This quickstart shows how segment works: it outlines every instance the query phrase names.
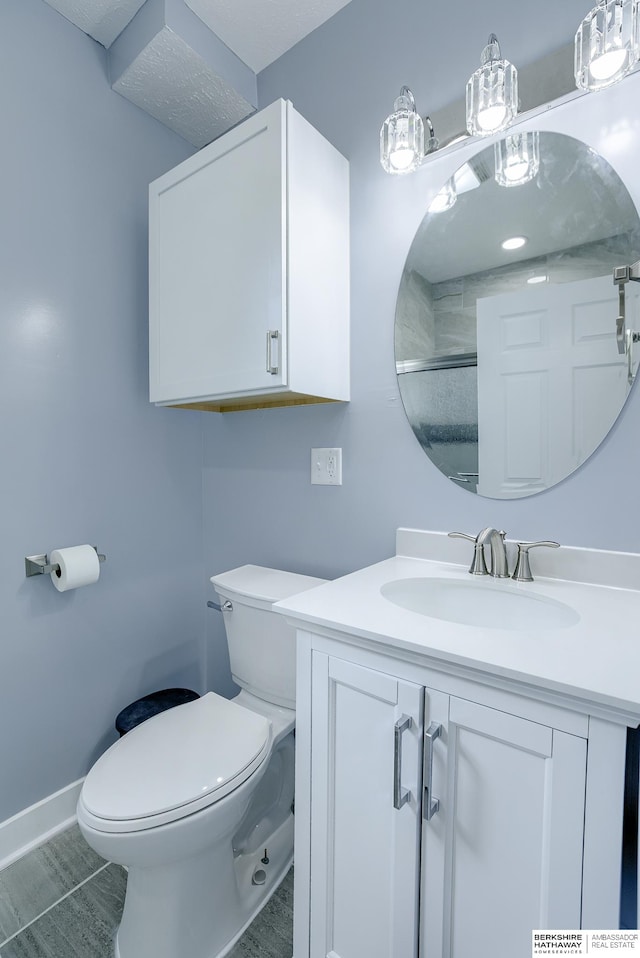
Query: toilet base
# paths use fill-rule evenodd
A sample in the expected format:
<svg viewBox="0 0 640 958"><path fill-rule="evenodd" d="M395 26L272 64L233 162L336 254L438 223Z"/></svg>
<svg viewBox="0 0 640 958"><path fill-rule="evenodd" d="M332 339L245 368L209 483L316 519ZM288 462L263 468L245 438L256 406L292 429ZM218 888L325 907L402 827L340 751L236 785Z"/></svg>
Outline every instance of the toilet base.
<svg viewBox="0 0 640 958"><path fill-rule="evenodd" d="M196 958L222 958L227 955L282 882L293 862L293 813L270 837L268 846L269 864L262 864L263 850L233 857L229 848L228 875L217 875L216 888L225 901L217 900L213 910L211 901L207 907L187 908L196 924L205 922L196 929L191 921L184 922L178 937L174 925L170 931L165 922L168 916L155 911L157 900L166 901L163 875L153 875L146 869L130 869L123 919L115 939L115 958ZM191 885L192 892L205 888L210 863L204 855L199 867L201 882ZM214 911L218 919L208 929L205 924ZM256 872L264 872L257 876L261 883L255 884L252 880ZM188 868L192 876L194 864L192 859Z"/></svg>
<svg viewBox="0 0 640 958"><path fill-rule="evenodd" d="M248 918L243 926L224 948L210 958L225 958L237 943L247 929L270 899L275 893L288 873L293 863L293 855L291 855L288 861L279 874L275 876L270 886L263 899L255 908ZM116 934L114 950L114 954L115 958L122 958L119 948L118 938Z"/></svg>

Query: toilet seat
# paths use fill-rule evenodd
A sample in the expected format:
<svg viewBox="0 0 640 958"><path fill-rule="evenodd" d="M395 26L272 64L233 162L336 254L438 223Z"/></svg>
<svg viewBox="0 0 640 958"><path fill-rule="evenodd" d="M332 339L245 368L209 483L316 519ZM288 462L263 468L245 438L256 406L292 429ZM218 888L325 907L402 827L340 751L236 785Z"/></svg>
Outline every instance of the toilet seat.
<svg viewBox="0 0 640 958"><path fill-rule="evenodd" d="M271 750L272 730L269 719L212 692L195 701L164 712L134 728L104 753L86 776L79 802L79 809L85 822L97 830L111 832L139 831L177 820L215 803L246 781L263 763Z"/></svg>

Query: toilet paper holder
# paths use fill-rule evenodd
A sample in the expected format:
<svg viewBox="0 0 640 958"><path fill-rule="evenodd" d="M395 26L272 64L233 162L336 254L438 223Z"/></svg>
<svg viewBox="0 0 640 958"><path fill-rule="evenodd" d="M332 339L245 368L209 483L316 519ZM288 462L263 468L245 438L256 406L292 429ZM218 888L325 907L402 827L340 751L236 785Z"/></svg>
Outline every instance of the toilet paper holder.
<svg viewBox="0 0 640 958"><path fill-rule="evenodd" d="M51 564L47 554L42 554L25 557L25 567L26 577L30 577L38 575L48 575L55 571L59 571L60 567L56 564ZM106 561L106 556L99 553L97 547L93 546L98 556L99 562L102 563Z"/></svg>

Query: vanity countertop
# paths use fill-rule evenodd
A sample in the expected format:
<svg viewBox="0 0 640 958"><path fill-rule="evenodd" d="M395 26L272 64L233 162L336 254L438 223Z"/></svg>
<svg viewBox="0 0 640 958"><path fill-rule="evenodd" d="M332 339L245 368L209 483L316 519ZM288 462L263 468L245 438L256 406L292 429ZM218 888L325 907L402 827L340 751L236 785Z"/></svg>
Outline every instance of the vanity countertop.
<svg viewBox="0 0 640 958"><path fill-rule="evenodd" d="M640 559L639 555L567 548L531 558L539 571L534 582L520 583L486 577L489 587L554 600L571 607L578 616L576 623L539 630L520 625L517 630L452 623L400 607L382 596L381 587L394 580L436 577L467 583L471 544L447 538L445 534L398 529L397 555L278 603L273 607L301 628L318 627L349 634L368 643L383 645L396 654L419 655L427 665L479 675L544 690L619 713L633 724L640 724Z"/></svg>

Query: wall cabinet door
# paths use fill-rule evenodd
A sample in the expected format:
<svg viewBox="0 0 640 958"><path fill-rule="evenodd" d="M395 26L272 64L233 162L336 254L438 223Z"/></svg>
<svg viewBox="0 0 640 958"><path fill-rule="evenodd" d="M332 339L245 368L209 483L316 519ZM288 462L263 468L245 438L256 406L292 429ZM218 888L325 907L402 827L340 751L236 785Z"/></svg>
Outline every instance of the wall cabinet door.
<svg viewBox="0 0 640 958"><path fill-rule="evenodd" d="M349 398L349 199L348 162L286 102L281 100L254 115L150 185L149 201L150 343L150 400L156 403L218 409Z"/></svg>
<svg viewBox="0 0 640 958"><path fill-rule="evenodd" d="M420 768L422 687L315 651L312 660L311 874L310 955L314 958L416 958L418 941L419 841L420 823Z"/></svg>
<svg viewBox="0 0 640 958"><path fill-rule="evenodd" d="M531 952L531 930L538 928L579 928L581 924L581 881L586 769L586 740L492 708L427 690L425 700L425 728L434 722L442 726L441 736L433 743L432 789L440 804L437 813L423 825L421 958L476 958L480 954L491 954L492 958L526 958Z"/></svg>
<svg viewBox="0 0 640 958"><path fill-rule="evenodd" d="M282 364L273 376L266 371L266 337L269 329L282 336L284 290L283 221L285 213L281 139L284 134L279 111L262 122L248 121L227 141L226 137L198 155L197 166L165 181L153 191L151 200L152 400L161 401L207 396L214 386L218 393L237 392L286 383Z"/></svg>

